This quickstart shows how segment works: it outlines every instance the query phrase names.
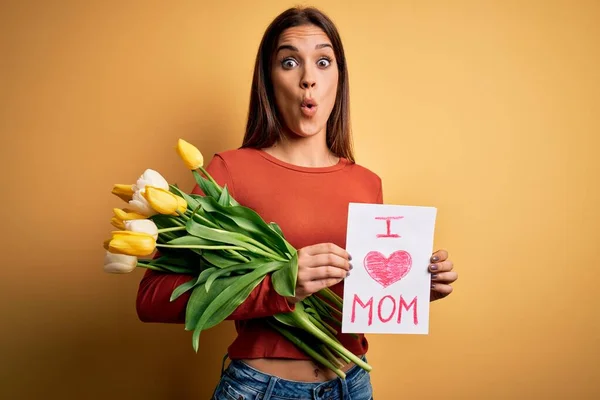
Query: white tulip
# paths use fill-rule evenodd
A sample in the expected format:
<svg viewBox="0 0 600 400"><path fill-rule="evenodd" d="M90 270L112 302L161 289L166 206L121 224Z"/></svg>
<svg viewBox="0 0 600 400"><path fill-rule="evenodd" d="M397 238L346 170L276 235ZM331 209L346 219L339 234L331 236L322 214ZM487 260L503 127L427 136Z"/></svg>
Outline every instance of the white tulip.
<svg viewBox="0 0 600 400"><path fill-rule="evenodd" d="M154 215L158 213L149 205L149 204L143 195L143 190L136 190L132 196L132 200L128 202L129 207L128 208L133 211L142 215L149 217Z"/></svg>
<svg viewBox="0 0 600 400"><path fill-rule="evenodd" d="M142 175L138 179L136 183L133 188L134 191L139 191L144 190L146 185L161 188L165 190L169 190L169 184L161 174L154 170L150 169L146 169Z"/></svg>
<svg viewBox="0 0 600 400"><path fill-rule="evenodd" d="M104 271L108 273L123 274L132 272L136 267L138 259L134 256L119 254L112 253L107 251L105 256L104 263Z"/></svg>
<svg viewBox="0 0 600 400"><path fill-rule="evenodd" d="M155 240L158 238L158 229L155 223L148 219L139 219L137 220L130 220L124 221L125 226L125 230L135 232L144 233L153 236Z"/></svg>

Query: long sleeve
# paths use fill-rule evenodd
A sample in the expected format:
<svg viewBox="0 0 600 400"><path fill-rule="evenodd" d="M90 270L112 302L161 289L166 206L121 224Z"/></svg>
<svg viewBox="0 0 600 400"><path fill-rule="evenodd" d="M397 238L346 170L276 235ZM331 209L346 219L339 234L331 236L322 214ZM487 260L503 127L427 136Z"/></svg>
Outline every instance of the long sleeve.
<svg viewBox="0 0 600 400"><path fill-rule="evenodd" d="M140 283L136 303L137 314L141 321L146 322L175 323L184 323L187 303L191 294L190 290L173 302L169 300L174 289L183 283L192 279L192 275L173 274L147 270ZM269 274L263 281L253 290L249 296L227 319L234 320L241 320L265 317L279 313L293 311L293 305L289 304L287 300L275 291ZM216 154L206 169L222 187L226 184L230 193L235 199L235 188L225 161ZM198 194L203 194L197 184L191 193Z"/></svg>

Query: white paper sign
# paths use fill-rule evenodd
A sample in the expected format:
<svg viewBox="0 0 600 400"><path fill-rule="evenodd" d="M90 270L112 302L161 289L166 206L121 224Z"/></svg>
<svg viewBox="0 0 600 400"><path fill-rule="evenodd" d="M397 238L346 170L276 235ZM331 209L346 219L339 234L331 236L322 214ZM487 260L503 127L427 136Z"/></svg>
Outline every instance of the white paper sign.
<svg viewBox="0 0 600 400"><path fill-rule="evenodd" d="M353 267L349 276L345 279L342 328L342 333L396 333L427 334L429 325L429 307L431 280L428 268L433 248L433 237L437 208L427 207L350 203L349 208L346 249L352 257L351 263Z"/></svg>

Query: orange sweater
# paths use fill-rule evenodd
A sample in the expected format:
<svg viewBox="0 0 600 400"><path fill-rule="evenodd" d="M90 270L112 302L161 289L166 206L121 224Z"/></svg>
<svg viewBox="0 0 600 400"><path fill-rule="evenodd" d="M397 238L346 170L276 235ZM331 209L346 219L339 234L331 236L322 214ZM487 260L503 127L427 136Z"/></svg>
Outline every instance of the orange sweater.
<svg viewBox="0 0 600 400"><path fill-rule="evenodd" d="M284 162L258 149L243 148L216 154L206 169L221 186L226 184L233 197L242 205L252 208L267 222L276 222L281 228L287 241L297 249L319 243L332 242L345 249L348 208L349 202L382 203L382 187L380 178L372 172L343 158L335 166L314 168L296 166ZM294 309L286 300L275 292L269 275L254 290L245 302L238 307L228 318L235 321L238 336L228 349L230 359L259 358L278 358L309 359L309 357L278 333L269 328L261 318ZM140 319L145 322L184 323L186 305L191 292L186 293L173 302L168 301L175 287L193 278L187 275L169 274L147 270L140 284L137 300L137 310ZM342 344L357 355L366 353L369 344L362 334L358 340L347 334L339 333L338 337ZM337 294L343 296L343 282L332 287ZM192 192L201 193L197 185Z"/></svg>

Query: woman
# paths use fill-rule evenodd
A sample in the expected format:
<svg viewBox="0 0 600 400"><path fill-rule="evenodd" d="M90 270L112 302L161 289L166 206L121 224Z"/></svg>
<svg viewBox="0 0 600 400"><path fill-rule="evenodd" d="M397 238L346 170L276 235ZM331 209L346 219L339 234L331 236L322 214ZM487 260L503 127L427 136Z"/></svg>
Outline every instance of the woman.
<svg viewBox="0 0 600 400"><path fill-rule="evenodd" d="M348 202L383 203L381 180L377 175L354 163L350 142L348 77L345 56L337 29L324 14L314 8L292 8L279 15L267 29L261 42L255 65L247 127L242 148L216 154L207 169L221 185L226 185L237 201L255 210L267 221L275 221L280 225L288 241L298 249L298 274L296 298L284 298L275 293L269 275L234 312L228 319L235 320L238 336L228 350L231 362L215 391L214 399L351 398L355 400L372 399L372 389L368 373L352 364L345 364L346 380L339 380L333 372L315 364L308 356L266 325L262 317L292 311L295 303L328 286L342 296L343 280L352 268L350 255L344 250L348 207ZM149 322L184 322L187 297L183 296L173 303L168 302L172 290L192 277L159 273L148 270L141 283L137 303L140 319ZM432 300L446 296L452 289L450 285L457 277L445 251L438 251L432 257ZM340 334L339 339L346 348L362 357L367 351L368 343L365 337Z"/></svg>

